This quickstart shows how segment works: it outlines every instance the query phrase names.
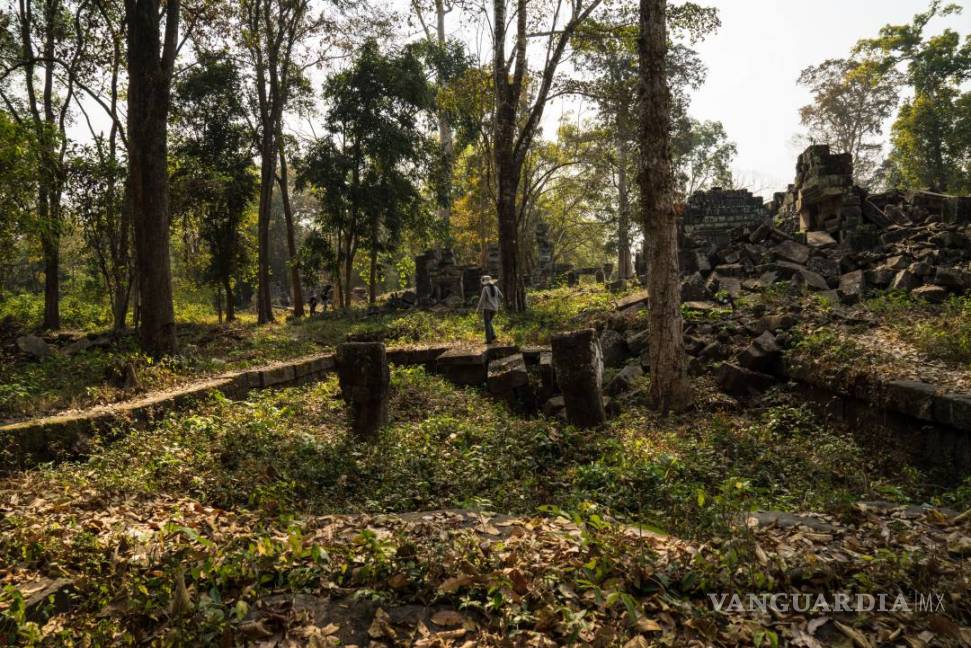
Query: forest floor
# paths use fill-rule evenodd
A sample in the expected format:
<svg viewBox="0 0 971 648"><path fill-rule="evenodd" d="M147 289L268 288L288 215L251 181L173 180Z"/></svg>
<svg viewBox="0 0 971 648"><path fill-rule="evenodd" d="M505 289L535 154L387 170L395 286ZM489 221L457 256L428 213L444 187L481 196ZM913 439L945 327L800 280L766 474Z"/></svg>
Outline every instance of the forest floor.
<svg viewBox="0 0 971 648"><path fill-rule="evenodd" d="M823 418L786 388L775 389L756 407L741 408L703 376L695 379L699 403L684 414L661 419L647 407L643 383L605 426L585 432L544 417L522 418L477 389L460 389L419 367L392 369L391 422L372 445L349 436L336 377L302 387L257 391L237 402L218 395L95 448L86 459L20 471L0 479L0 636L24 645L216 645L628 646L958 646L971 644L971 519L971 479L959 484ZM889 295L845 311L828 304L766 294L739 309L786 306L803 314L794 332L804 349L842 361L862 361L867 337L861 320L908 350L897 365L917 369L933 361L954 377L968 369L959 340L971 327L962 300L935 307ZM412 312L378 319L281 324L258 331L243 323L254 363L329 347L349 334L398 341L476 340L475 314ZM612 296L595 288L537 295L529 317L504 322L500 332L515 342L545 342L551 333L611 316ZM798 592L814 595L889 593L892 611L855 613L816 607L811 611L718 609L710 596ZM689 314L689 322L731 327L725 308ZM870 348L873 358L895 357L894 346ZM287 339L261 350L259 336ZM208 357L229 356L235 345L229 344ZM905 592L908 610L894 597Z"/></svg>
<svg viewBox="0 0 971 648"><path fill-rule="evenodd" d="M942 385L960 393L971 393L971 299L954 297L942 304L930 304L909 297L902 293L887 293L868 301L852 310L852 316L835 325L831 320L826 327L808 326L803 328L803 346L812 352L878 374ZM826 305L816 303L817 314L826 313Z"/></svg>

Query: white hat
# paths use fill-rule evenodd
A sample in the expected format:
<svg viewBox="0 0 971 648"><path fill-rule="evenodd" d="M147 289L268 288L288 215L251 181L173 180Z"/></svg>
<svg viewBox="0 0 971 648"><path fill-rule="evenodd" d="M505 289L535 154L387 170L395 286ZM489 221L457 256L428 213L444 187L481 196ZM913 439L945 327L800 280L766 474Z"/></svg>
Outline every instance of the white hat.
<svg viewBox="0 0 971 648"><path fill-rule="evenodd" d="M493 282L493 281L490 275L483 275L481 276L480 277L480 284L484 286Z"/></svg>

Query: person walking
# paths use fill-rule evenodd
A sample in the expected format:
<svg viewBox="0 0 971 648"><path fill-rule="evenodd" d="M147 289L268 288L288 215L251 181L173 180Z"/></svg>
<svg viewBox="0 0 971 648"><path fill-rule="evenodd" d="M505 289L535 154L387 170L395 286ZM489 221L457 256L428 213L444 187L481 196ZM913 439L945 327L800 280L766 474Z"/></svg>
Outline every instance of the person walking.
<svg viewBox="0 0 971 648"><path fill-rule="evenodd" d="M483 317L485 331L486 343L491 344L498 340L492 322L495 315L498 312L503 296L496 283L489 275L484 275L479 278L482 290L478 304L477 311L481 312Z"/></svg>

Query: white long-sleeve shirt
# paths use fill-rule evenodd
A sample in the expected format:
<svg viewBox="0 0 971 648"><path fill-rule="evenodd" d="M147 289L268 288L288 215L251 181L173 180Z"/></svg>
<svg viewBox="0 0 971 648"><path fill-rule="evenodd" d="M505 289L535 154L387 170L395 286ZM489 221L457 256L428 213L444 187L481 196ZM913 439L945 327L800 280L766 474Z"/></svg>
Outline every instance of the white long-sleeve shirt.
<svg viewBox="0 0 971 648"><path fill-rule="evenodd" d="M492 284L488 284L483 287L479 302L478 301L477 311L482 311L486 310L495 311L499 311L503 295L496 285Z"/></svg>

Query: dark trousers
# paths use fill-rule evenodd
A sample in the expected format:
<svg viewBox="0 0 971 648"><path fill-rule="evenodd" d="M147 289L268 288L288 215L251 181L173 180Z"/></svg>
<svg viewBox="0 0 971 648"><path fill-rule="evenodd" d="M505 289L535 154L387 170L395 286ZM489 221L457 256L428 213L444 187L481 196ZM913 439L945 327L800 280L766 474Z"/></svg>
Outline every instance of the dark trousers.
<svg viewBox="0 0 971 648"><path fill-rule="evenodd" d="M490 343L496 339L496 334L492 322L496 312L491 310L483 310L482 312L485 329L486 342Z"/></svg>

